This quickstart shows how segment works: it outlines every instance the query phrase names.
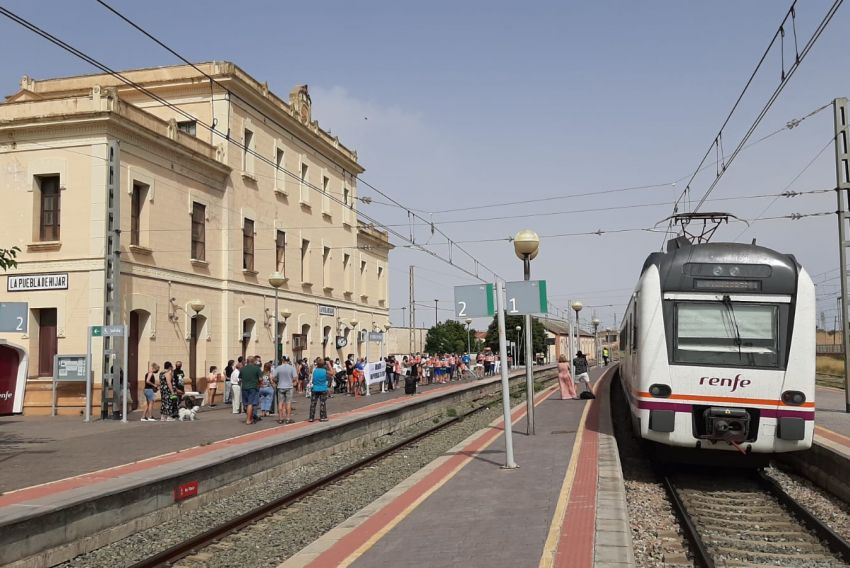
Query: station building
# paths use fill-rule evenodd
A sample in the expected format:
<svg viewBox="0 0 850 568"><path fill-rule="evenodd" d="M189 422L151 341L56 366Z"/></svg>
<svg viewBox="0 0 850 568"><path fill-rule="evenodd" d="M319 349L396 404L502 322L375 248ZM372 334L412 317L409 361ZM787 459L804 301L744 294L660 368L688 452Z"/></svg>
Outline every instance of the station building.
<svg viewBox="0 0 850 568"><path fill-rule="evenodd" d="M0 104L0 194L6 211L0 233L0 248L19 247L18 268L8 270L0 287L0 302L27 302L27 329L0 333L0 412L50 413L54 354L85 354L89 327L104 323L107 146L116 140L120 146L121 318L129 329L128 382L134 407L139 402L148 363L181 360L196 389L203 391L208 368L247 353L273 357L275 326L279 329L283 352L302 357L378 354L380 347L363 333L388 326L388 234L358 222L357 154L313 121L308 86L297 86L285 101L231 62L212 62L123 72L133 87L108 74L39 80L23 77L19 91ZM84 406L84 384L62 383L58 392L60 414L79 414ZM100 406L102 343L93 339L94 407ZM267 279L274 271L283 273L278 313L273 312L275 291ZM138 88L145 88L168 104L153 99Z"/></svg>

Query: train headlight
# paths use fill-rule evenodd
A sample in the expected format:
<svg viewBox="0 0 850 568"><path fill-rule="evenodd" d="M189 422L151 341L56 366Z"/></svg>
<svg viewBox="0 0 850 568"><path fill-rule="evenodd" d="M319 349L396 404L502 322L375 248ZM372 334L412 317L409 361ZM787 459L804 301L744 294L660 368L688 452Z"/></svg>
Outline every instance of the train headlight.
<svg viewBox="0 0 850 568"><path fill-rule="evenodd" d="M724 272L724 267L720 265L717 265L712 268L712 274L715 276L722 276Z"/></svg>
<svg viewBox="0 0 850 568"><path fill-rule="evenodd" d="M651 396L658 398L668 398L671 394L671 389L668 385L660 384L654 384L649 387L649 392Z"/></svg>
<svg viewBox="0 0 850 568"><path fill-rule="evenodd" d="M786 391L782 393L781 398L783 402L788 405L801 406L806 400L805 394L799 391Z"/></svg>
<svg viewBox="0 0 850 568"><path fill-rule="evenodd" d="M741 270L739 266L733 266L729 268L729 272L730 276L736 277L740 275L741 274Z"/></svg>

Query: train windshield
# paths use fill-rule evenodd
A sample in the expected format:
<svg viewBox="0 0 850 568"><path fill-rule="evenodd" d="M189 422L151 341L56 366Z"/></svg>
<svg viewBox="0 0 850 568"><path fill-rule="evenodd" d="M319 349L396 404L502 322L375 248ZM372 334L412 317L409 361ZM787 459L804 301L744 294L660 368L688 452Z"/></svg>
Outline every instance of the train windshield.
<svg viewBox="0 0 850 568"><path fill-rule="evenodd" d="M727 365L745 367L779 367L778 342L778 306L771 304L759 304L731 302L728 298L722 302L677 302L675 310L676 332L674 347L674 362L688 364Z"/></svg>

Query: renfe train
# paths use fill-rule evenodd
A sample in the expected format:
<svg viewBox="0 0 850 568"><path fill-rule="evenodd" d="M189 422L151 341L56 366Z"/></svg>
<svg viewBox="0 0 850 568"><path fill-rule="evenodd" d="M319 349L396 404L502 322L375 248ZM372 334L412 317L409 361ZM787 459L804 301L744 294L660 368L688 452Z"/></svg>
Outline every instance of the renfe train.
<svg viewBox="0 0 850 568"><path fill-rule="evenodd" d="M793 257L754 244L718 243L692 244L682 237L668 242L667 251L648 256L622 322L620 340L624 355L620 369L621 382L630 406L633 430L665 458L680 459L722 464L763 462L773 453L802 450L811 447L814 427L815 363L816 338L815 291L811 278Z"/></svg>

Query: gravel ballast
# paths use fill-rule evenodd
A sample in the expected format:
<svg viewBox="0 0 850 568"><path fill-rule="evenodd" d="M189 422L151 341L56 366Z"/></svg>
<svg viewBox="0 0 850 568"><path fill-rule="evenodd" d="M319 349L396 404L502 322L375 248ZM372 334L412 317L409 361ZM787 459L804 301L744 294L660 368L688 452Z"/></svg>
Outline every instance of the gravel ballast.
<svg viewBox="0 0 850 568"><path fill-rule="evenodd" d="M618 444L623 471L636 566L643 567L693 566L689 550L664 487L655 476L648 458L631 432L629 411L618 378L611 382L611 404L615 434Z"/></svg>

